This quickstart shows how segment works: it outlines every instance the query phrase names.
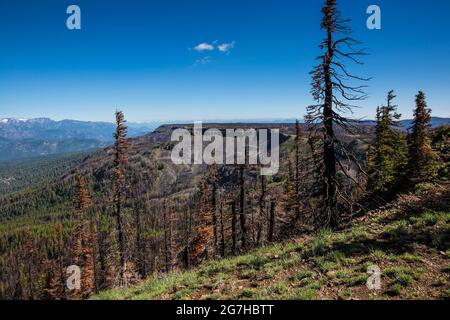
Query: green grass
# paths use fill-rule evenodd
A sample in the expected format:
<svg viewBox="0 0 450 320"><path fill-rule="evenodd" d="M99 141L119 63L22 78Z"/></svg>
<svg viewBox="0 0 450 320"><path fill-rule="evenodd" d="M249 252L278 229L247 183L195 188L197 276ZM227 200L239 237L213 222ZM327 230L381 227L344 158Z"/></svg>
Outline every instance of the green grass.
<svg viewBox="0 0 450 320"><path fill-rule="evenodd" d="M350 230L334 233L327 229L321 230L303 242L295 241L264 246L246 254L208 262L198 268L187 271L171 273L165 276L147 279L141 284L132 288L110 290L96 295L92 299L191 299L195 298L210 299L254 299L258 300L275 299L321 299L321 289L327 287L330 280L339 288L334 296L339 299L347 299L357 294L356 287L364 287L368 278L367 267L378 264L382 270L384 291L377 295L369 295L368 298L381 299L392 297L420 298L422 292L411 290L413 282L421 280L426 271L423 265L425 257L413 252L396 253L379 247L365 247L360 243L371 239L370 228L356 226ZM424 214L386 223L382 232L388 232L391 236L407 233L419 226L423 229L444 225L449 222L448 213L438 212L425 212ZM448 296L446 277L435 278L434 286L444 298ZM445 276L449 267L443 266L441 270Z"/></svg>

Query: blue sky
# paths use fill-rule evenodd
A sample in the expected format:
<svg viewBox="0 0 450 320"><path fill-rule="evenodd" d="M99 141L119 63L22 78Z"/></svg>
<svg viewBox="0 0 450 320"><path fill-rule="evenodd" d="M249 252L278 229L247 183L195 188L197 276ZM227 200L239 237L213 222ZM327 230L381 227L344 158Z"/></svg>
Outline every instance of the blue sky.
<svg viewBox="0 0 450 320"><path fill-rule="evenodd" d="M309 73L319 52L318 45L323 35L320 29L320 11L323 1L251 0L126 0L70 0L1 0L0 5L0 117L44 117L112 121L115 108L122 109L130 121L232 119L243 118L290 118L303 116L307 105L311 103ZM370 97L353 116L373 118L376 106L384 102L386 91L396 89L399 107L405 118L411 117L415 94L420 89L425 90L434 116L449 116L450 52L450 2L446 0L409 1L403 0L339 0L342 16L351 18L355 37L364 42L371 55L364 59L366 65L352 68L356 74L374 77L369 86ZM382 12L382 30L367 30L366 25L366 8L372 4L380 5ZM66 8L71 4L80 5L82 30L70 31L66 28ZM201 43L213 44L214 50L194 50ZM217 49L220 44L234 44L225 53Z"/></svg>

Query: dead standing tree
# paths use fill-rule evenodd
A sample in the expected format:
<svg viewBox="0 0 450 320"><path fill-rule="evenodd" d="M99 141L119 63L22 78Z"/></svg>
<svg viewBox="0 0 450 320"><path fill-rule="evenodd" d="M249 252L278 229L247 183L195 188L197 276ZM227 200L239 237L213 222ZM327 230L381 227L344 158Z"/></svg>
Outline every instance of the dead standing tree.
<svg viewBox="0 0 450 320"><path fill-rule="evenodd" d="M124 274L126 266L125 245L123 213L123 206L125 190L126 174L126 165L128 161L127 151L128 153L129 144L126 136L127 132L127 128L125 125L125 120L123 112L119 111L116 111L116 130L114 134L115 141L114 148L114 160L113 179L115 208L116 218L116 225L118 237L120 265L120 272L119 274L121 283L124 279Z"/></svg>
<svg viewBox="0 0 450 320"><path fill-rule="evenodd" d="M245 190L244 169L244 165L240 165L239 168L239 185L240 189L239 198L239 211L240 215L241 237L241 245L244 250L247 246L247 229L246 222L245 201Z"/></svg>
<svg viewBox="0 0 450 320"><path fill-rule="evenodd" d="M72 263L82 268L82 285L80 290L75 290L71 295L71 297L77 299L86 297L90 295L94 289L95 277L95 266L93 230L90 227L88 231L86 231L87 223L86 212L91 205L91 199L85 185L84 179L79 170L76 170L75 176L76 180L74 205L75 213L76 226L72 251L73 258Z"/></svg>
<svg viewBox="0 0 450 320"><path fill-rule="evenodd" d="M318 223L323 226L337 228L341 221L341 214L338 206L340 202L348 202L349 196L345 194L337 178L337 167L341 170L346 177L352 180L340 159L344 158L352 161L361 169L353 155L347 151L343 143L335 136L335 128L339 127L352 135L353 129L350 120L343 115L347 113L351 113L355 102L365 99L367 95L364 91L365 85L355 86L344 82L353 80L366 81L370 79L358 77L348 72L345 65L346 61L362 64L357 58L366 54L364 50L359 50L354 47L361 43L351 37L351 29L345 25L351 20L342 19L335 0L326 0L325 5L322 10L323 16L321 27L326 31L326 36L319 48L325 52L317 58L320 62L312 71L312 95L317 104L308 107L308 123L313 132L309 132L311 136L321 135L322 154L320 158L320 167L319 182L321 186L321 194L323 198L321 212Z"/></svg>
<svg viewBox="0 0 450 320"><path fill-rule="evenodd" d="M172 271L173 267L173 254L172 231L172 217L171 210L167 208L166 197L164 195L163 208L163 218L164 238L165 266L166 272Z"/></svg>
<svg viewBox="0 0 450 320"><path fill-rule="evenodd" d="M208 182L210 186L211 192L211 216L212 220L211 222L213 229L213 233L214 251L216 254L219 252L218 243L218 230L217 207L218 209L217 202L217 185L218 181L217 170L217 166L214 162L209 168L209 173Z"/></svg>

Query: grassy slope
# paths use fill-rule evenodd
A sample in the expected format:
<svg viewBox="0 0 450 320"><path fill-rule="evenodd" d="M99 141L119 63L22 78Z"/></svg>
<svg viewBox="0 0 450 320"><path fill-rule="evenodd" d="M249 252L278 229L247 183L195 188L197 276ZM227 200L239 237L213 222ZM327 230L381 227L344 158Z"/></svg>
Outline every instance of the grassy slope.
<svg viewBox="0 0 450 320"><path fill-rule="evenodd" d="M340 232L322 231L315 235L300 238L280 244L270 245L240 256L209 262L193 270L172 273L168 275L148 279L139 285L125 289L116 289L100 293L93 299L435 299L450 298L449 276L450 272L450 234L449 183L440 186L425 185L414 195L404 196L388 207L376 212L371 213L355 222L353 228ZM382 273L382 288L378 290L369 290L366 286L367 266L378 265Z"/></svg>

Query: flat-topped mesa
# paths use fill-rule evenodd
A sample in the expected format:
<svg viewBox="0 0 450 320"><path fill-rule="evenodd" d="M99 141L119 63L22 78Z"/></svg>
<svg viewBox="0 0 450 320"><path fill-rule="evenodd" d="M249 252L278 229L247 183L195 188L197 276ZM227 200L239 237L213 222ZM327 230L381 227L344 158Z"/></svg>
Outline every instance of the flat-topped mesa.
<svg viewBox="0 0 450 320"><path fill-rule="evenodd" d="M244 129L231 127L227 128L203 128L202 123L198 122L191 127L183 128L177 128L172 131L171 138L171 142L178 142L172 150L171 158L174 164L225 164L230 165L247 163L252 165L261 164L261 175L273 175L277 173L279 168L279 147L280 141L278 128L274 129L260 128L257 129L248 127ZM270 131L270 143L268 134Z"/></svg>

